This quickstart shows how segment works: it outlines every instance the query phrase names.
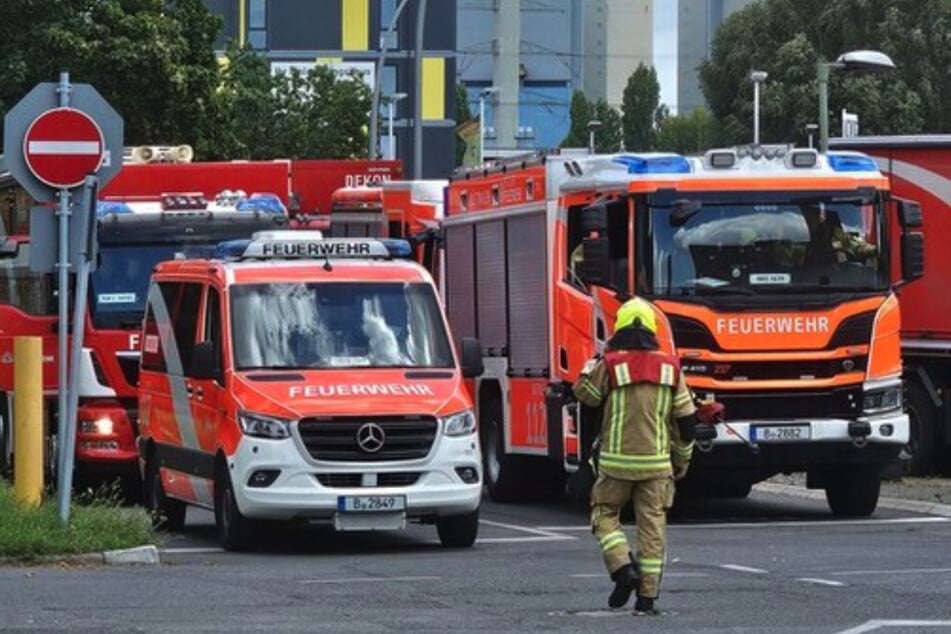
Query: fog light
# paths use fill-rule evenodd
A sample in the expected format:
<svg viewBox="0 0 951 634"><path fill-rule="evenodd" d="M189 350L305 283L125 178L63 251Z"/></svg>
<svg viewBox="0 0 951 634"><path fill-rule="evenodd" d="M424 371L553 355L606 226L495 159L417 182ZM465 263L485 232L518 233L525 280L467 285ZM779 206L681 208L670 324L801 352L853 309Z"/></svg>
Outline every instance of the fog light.
<svg viewBox="0 0 951 634"><path fill-rule="evenodd" d="M256 488L264 488L269 486L276 480L280 473L280 470L258 470L251 475L248 481L248 486Z"/></svg>
<svg viewBox="0 0 951 634"><path fill-rule="evenodd" d="M100 418L95 420L86 420L80 421L79 430L82 433L91 434L112 435L114 428L114 424L112 420L108 418Z"/></svg>
<svg viewBox="0 0 951 634"><path fill-rule="evenodd" d="M883 424L879 426L879 431L882 437L887 437L892 436L894 432L894 428L892 424Z"/></svg>
<svg viewBox="0 0 951 634"><path fill-rule="evenodd" d="M469 484L473 484L478 483L479 479L478 473L476 469L472 467L456 467L455 470L464 483Z"/></svg>

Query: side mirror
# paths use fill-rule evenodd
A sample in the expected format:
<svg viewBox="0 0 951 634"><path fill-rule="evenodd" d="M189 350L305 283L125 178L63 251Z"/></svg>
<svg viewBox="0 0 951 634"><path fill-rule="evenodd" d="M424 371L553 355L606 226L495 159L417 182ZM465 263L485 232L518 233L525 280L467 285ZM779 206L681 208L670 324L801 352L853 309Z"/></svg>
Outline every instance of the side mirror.
<svg viewBox="0 0 951 634"><path fill-rule="evenodd" d="M473 378L483 375L484 368L481 345L477 339L467 337L463 337L460 342L461 348L461 370L464 378Z"/></svg>
<svg viewBox="0 0 951 634"><path fill-rule="evenodd" d="M610 256L608 238L587 238L583 240L582 245L583 260L577 274L584 283L602 286L607 286L610 282Z"/></svg>
<svg viewBox="0 0 951 634"><path fill-rule="evenodd" d="M196 344L193 350L189 376L198 380L214 380L221 381L221 369L218 365L218 356L213 343L210 341L204 341Z"/></svg>
<svg viewBox="0 0 951 634"><path fill-rule="evenodd" d="M597 232L601 234L607 231L608 227L607 206L602 203L598 203L583 208L581 212L581 226L583 235L587 236L593 232Z"/></svg>
<svg viewBox="0 0 951 634"><path fill-rule="evenodd" d="M898 200L898 219L900 224L903 229L921 227L923 223L923 218L920 204L914 201L902 200Z"/></svg>
<svg viewBox="0 0 951 634"><path fill-rule="evenodd" d="M903 233L901 237L901 264L902 278L906 282L922 277L924 273L924 238L921 232L912 231Z"/></svg>

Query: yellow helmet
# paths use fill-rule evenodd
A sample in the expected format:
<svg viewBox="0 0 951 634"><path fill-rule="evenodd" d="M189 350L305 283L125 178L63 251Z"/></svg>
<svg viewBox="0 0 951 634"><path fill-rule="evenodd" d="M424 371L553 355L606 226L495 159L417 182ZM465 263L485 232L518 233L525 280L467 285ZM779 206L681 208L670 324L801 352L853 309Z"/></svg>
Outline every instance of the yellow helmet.
<svg viewBox="0 0 951 634"><path fill-rule="evenodd" d="M618 309L615 324L615 332L632 325L638 325L656 335L657 330L656 315L651 305L647 301L636 297L627 301Z"/></svg>

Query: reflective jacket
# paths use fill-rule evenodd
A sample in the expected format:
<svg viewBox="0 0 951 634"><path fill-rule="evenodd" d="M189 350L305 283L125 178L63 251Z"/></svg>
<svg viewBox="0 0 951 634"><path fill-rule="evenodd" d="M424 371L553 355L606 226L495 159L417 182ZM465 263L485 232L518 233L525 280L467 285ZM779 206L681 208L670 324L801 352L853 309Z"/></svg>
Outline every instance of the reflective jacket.
<svg viewBox="0 0 951 634"><path fill-rule="evenodd" d="M695 409L691 394L685 383L677 359L657 350L621 350L607 353L603 358L590 361L573 387L574 394L584 404L595 408L604 403L603 423L600 435L600 452L599 471L618 479L639 480L670 476L672 466L678 468L690 461L694 442L683 442L675 419L692 415Z"/></svg>

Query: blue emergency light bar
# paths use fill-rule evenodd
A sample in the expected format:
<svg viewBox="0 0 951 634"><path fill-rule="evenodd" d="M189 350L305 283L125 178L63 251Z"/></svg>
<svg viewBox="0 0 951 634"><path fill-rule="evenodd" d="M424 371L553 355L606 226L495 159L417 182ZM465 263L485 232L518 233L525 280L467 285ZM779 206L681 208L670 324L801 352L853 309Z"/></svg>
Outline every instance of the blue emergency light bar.
<svg viewBox="0 0 951 634"><path fill-rule="evenodd" d="M125 202L109 201L97 201L96 213L98 218L110 214L126 214L133 213L131 208Z"/></svg>
<svg viewBox="0 0 951 634"><path fill-rule="evenodd" d="M258 211L266 214L287 216L287 209L277 195L272 193L253 193L250 197L240 200L236 205L236 211L249 212Z"/></svg>
<svg viewBox="0 0 951 634"><path fill-rule="evenodd" d="M257 234L251 239L232 240L219 243L212 254L212 259L228 260L253 259L379 259L406 258L412 256L413 252L412 248L406 240L392 239L376 239L342 238L325 239L308 235L320 232L292 231L279 231Z"/></svg>
<svg viewBox="0 0 951 634"><path fill-rule="evenodd" d="M828 153L827 157L829 164L833 171L840 172L875 172L879 171L876 163L871 157L861 154Z"/></svg>
<svg viewBox="0 0 951 634"><path fill-rule="evenodd" d="M622 155L614 158L613 161L627 167L628 173L633 174L682 174L691 172L690 163L685 157L673 154L653 154L649 155Z"/></svg>

